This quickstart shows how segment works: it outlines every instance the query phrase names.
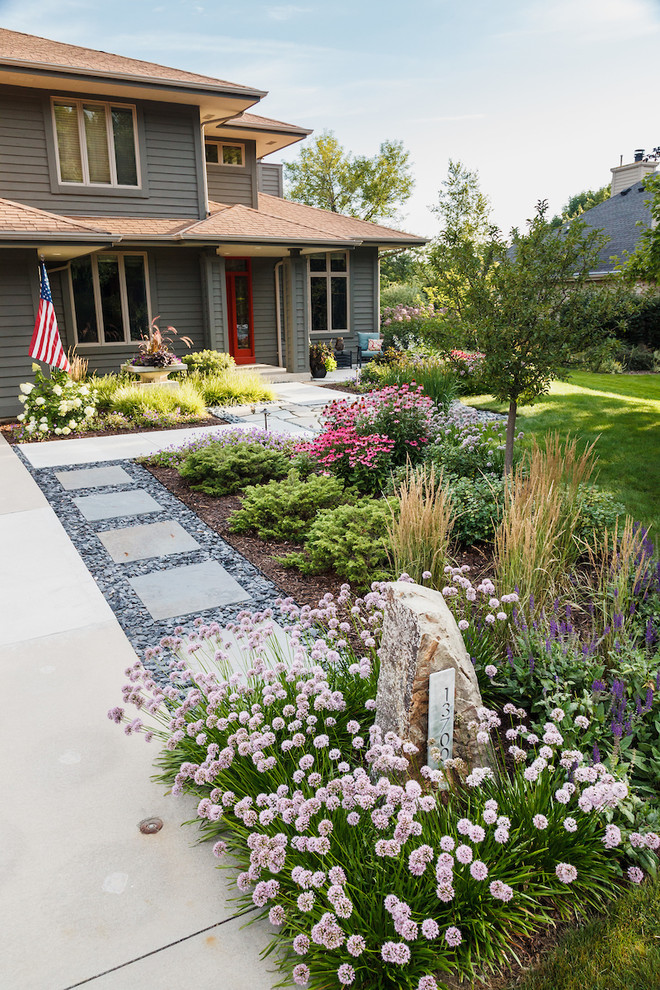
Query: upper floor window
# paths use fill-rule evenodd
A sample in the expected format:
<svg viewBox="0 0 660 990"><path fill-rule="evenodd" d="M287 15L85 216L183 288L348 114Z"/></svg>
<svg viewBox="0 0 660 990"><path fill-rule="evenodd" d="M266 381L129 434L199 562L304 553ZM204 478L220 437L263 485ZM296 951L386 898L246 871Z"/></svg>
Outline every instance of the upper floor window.
<svg viewBox="0 0 660 990"><path fill-rule="evenodd" d="M147 333L150 322L147 263L146 254L122 252L105 254L101 253L72 260L70 266L72 300L75 317L76 343L81 344L111 344L138 341Z"/></svg>
<svg viewBox="0 0 660 990"><path fill-rule="evenodd" d="M233 166L245 166L244 144L232 144L221 142L206 141L205 146L205 155L207 163Z"/></svg>
<svg viewBox="0 0 660 990"><path fill-rule="evenodd" d="M323 332L348 331L348 254L344 251L335 252L317 253L309 255L309 266L311 325L311 332Z"/></svg>
<svg viewBox="0 0 660 990"><path fill-rule="evenodd" d="M127 105L67 99L52 100L60 183L121 187L135 187L139 186L138 167L136 114L134 107Z"/></svg>

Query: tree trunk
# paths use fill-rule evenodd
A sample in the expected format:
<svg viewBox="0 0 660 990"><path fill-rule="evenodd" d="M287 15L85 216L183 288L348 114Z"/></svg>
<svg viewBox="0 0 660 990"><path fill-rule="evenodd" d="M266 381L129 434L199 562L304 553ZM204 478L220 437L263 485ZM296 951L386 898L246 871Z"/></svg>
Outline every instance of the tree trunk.
<svg viewBox="0 0 660 990"><path fill-rule="evenodd" d="M512 471L513 463L513 453L515 434L517 407L517 402L511 399L509 407L506 434L505 463L504 470L505 476L509 475Z"/></svg>

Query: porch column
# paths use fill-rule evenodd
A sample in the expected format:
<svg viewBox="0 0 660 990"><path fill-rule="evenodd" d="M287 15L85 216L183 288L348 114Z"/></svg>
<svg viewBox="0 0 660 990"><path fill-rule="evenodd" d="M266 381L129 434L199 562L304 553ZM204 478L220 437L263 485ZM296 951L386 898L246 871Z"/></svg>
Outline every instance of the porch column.
<svg viewBox="0 0 660 990"><path fill-rule="evenodd" d="M294 373L304 373L309 367L308 341L309 342L307 274L306 263L299 248L289 249L287 299L286 313L287 321L287 344L286 348L287 370Z"/></svg>
<svg viewBox="0 0 660 990"><path fill-rule="evenodd" d="M224 263L224 259L214 252L202 255L200 259L202 275L203 301L207 346L211 349L225 352L229 352L229 346L226 313L226 293Z"/></svg>

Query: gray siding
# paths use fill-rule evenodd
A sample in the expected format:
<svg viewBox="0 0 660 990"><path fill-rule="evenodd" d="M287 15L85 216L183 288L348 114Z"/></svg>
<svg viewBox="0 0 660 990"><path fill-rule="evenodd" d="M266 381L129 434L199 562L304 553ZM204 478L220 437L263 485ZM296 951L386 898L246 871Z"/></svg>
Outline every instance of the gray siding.
<svg viewBox="0 0 660 990"><path fill-rule="evenodd" d="M231 205L242 204L253 208L257 207L257 185L256 181L257 167L255 146L254 142L245 141L245 167L216 165L211 163L206 163L208 194L209 200L220 203Z"/></svg>
<svg viewBox="0 0 660 990"><path fill-rule="evenodd" d="M34 326L38 301L37 268L37 257L34 251L1 251L0 261L0 417L14 416L22 410L18 400L19 384L33 379L31 368L32 362L28 350Z"/></svg>
<svg viewBox="0 0 660 990"><path fill-rule="evenodd" d="M255 362L274 365L278 365L277 344L276 303L274 266L277 259L267 258L260 259L254 258L252 262L252 278Z"/></svg>
<svg viewBox="0 0 660 990"><path fill-rule="evenodd" d="M283 166L280 164L259 162L257 166L258 190L264 193L281 198L283 197Z"/></svg>
<svg viewBox="0 0 660 990"><path fill-rule="evenodd" d="M353 353L354 366L356 361L357 332L377 332L380 327L380 318L378 310L378 295L379 265L377 248L363 247L349 253L349 322L350 332L342 335L347 349L351 349ZM337 337L337 333L323 334L314 333L313 340L329 343Z"/></svg>
<svg viewBox="0 0 660 990"><path fill-rule="evenodd" d="M110 190L89 192L53 190L51 183L55 168L49 95L2 86L0 90L0 187L3 196L37 208L69 215L121 216L126 215L188 217L199 218L203 192L200 188L200 172L197 167L199 154L199 120L197 107L166 104L138 103L141 152L141 173L146 185L141 193L128 195ZM102 100L103 94L93 97Z"/></svg>

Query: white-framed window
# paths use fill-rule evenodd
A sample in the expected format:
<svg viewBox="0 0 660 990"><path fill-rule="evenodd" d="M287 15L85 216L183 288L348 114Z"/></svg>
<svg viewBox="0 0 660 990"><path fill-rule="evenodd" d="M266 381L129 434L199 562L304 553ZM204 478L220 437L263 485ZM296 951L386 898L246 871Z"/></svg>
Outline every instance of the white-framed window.
<svg viewBox="0 0 660 990"><path fill-rule="evenodd" d="M206 162L212 164L234 167L241 167L245 165L245 149L243 144L207 140L205 143L205 154Z"/></svg>
<svg viewBox="0 0 660 990"><path fill-rule="evenodd" d="M111 252L76 258L70 262L70 287L75 326L75 337L77 345L98 345L125 344L134 341L140 341L148 329L151 319L147 259L146 254L134 252Z"/></svg>
<svg viewBox="0 0 660 990"><path fill-rule="evenodd" d="M348 332L348 251L336 251L310 254L308 258L310 313L310 328L312 333Z"/></svg>
<svg viewBox="0 0 660 990"><path fill-rule="evenodd" d="M91 186L136 188L140 186L136 107L131 105L55 97L51 100L59 182L63 184Z"/></svg>

